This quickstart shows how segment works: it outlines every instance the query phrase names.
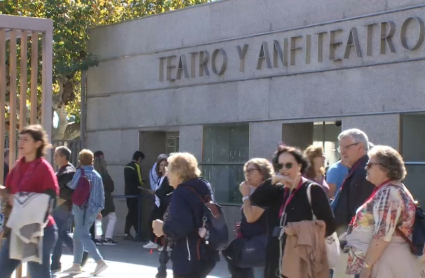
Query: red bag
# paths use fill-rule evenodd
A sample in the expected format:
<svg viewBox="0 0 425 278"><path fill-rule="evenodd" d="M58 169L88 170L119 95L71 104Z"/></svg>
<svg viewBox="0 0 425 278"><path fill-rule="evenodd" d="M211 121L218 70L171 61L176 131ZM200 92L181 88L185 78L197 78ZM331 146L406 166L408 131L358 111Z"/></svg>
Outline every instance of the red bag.
<svg viewBox="0 0 425 278"><path fill-rule="evenodd" d="M87 207L90 196L91 186L90 182L86 176L83 168L80 168L81 174L80 178L79 179L78 184L72 195L71 199L72 203L78 206L83 207Z"/></svg>

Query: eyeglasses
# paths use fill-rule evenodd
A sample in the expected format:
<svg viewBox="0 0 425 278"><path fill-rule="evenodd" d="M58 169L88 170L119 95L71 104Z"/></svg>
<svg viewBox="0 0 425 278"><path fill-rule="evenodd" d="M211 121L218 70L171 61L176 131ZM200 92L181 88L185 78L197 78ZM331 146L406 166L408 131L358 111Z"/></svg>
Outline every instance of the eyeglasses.
<svg viewBox="0 0 425 278"><path fill-rule="evenodd" d="M337 150L340 154L343 150L344 151L348 150L351 146L357 145L360 143L358 142L356 143L350 144L341 148L341 147L340 145Z"/></svg>
<svg viewBox="0 0 425 278"><path fill-rule="evenodd" d="M253 168L251 169L247 169L245 172L245 174L249 174L249 175L253 173L255 171L259 171L259 169Z"/></svg>
<svg viewBox="0 0 425 278"><path fill-rule="evenodd" d="M381 163L367 162L369 163L367 163L365 168L368 170L374 165L381 165Z"/></svg>
<svg viewBox="0 0 425 278"><path fill-rule="evenodd" d="M276 167L278 170L282 170L283 168L290 169L293 167L293 163L289 162L287 163L283 163L285 164L280 163L276 165Z"/></svg>

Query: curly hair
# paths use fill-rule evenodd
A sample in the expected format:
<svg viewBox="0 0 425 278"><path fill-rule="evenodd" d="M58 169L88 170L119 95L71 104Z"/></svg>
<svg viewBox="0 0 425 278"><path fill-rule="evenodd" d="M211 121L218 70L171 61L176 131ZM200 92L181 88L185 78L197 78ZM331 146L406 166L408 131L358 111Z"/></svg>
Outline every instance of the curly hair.
<svg viewBox="0 0 425 278"><path fill-rule="evenodd" d="M407 173L405 166L404 161L402 157L396 150L389 146L376 145L368 152L369 158L373 157L376 158L377 162L382 170L386 173L388 178L395 181L402 181L406 177Z"/></svg>
<svg viewBox="0 0 425 278"><path fill-rule="evenodd" d="M316 173L315 169L314 160L317 157L322 157L324 154L323 148L324 147L311 145L304 151L304 155L307 159L309 163L309 167L307 168L306 175L307 178L312 179L316 178ZM323 166L320 168L320 172L323 176L325 174L325 170Z"/></svg>
<svg viewBox="0 0 425 278"><path fill-rule="evenodd" d="M278 172L277 166L279 163L279 159L280 155L284 153L288 153L292 155L294 157L298 164L301 164L300 174L304 174L309 165L307 160L300 149L295 147L280 145L279 147L278 145L278 150L274 153L273 158L272 160L275 172Z"/></svg>
<svg viewBox="0 0 425 278"><path fill-rule="evenodd" d="M161 158L161 160L160 158L156 164L155 168L155 172L159 178L160 177L163 176L164 173L160 173L160 164L164 161L168 162L167 161L167 158Z"/></svg>
<svg viewBox="0 0 425 278"><path fill-rule="evenodd" d="M274 169L272 164L267 159L261 158L253 158L246 162L243 168L243 171L246 172L247 167L251 164L255 166L261 173L263 177L264 181L265 180L269 179L274 176Z"/></svg>
<svg viewBox="0 0 425 278"><path fill-rule="evenodd" d="M179 152L177 153L173 153L168 159L168 172L173 173L180 177L184 181L185 181L199 177L202 174L198 167L198 163L196 158L192 154L185 152Z"/></svg>
<svg viewBox="0 0 425 278"><path fill-rule="evenodd" d="M42 126L37 124L38 125L31 125L27 126L24 128L22 130L19 134L21 135L25 134L29 134L33 139L36 142L40 141L42 142L41 146L37 149L36 154L36 158L40 158L46 155L46 153L47 149L51 148L51 144L49 143L48 136L46 132L43 128Z"/></svg>

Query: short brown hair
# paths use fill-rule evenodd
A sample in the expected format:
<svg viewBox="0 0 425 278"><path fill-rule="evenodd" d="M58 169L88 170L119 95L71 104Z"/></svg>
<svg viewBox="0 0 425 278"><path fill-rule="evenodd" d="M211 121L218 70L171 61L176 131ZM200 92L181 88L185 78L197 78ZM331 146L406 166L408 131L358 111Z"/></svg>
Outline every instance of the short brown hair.
<svg viewBox="0 0 425 278"><path fill-rule="evenodd" d="M306 177L310 179L312 179L316 178L316 175L314 162L314 158L324 156L324 151L322 146L319 146L311 145L304 151L304 155L307 159L309 163L309 165L306 171ZM321 167L320 171L323 176L325 172L325 171L324 167Z"/></svg>
<svg viewBox="0 0 425 278"><path fill-rule="evenodd" d="M93 165L93 161L94 155L92 151L87 149L82 149L79 154L78 159L80 162L81 166L86 166Z"/></svg>
<svg viewBox="0 0 425 278"><path fill-rule="evenodd" d="M184 181L196 178L200 176L201 172L198 167L198 163L196 159L192 154L185 152L179 152L177 153L173 153L168 159L168 172L173 173L177 175Z"/></svg>
<svg viewBox="0 0 425 278"><path fill-rule="evenodd" d="M51 144L49 143L48 136L46 132L43 128L42 126L37 124L38 125L30 125L23 128L19 135L28 134L32 137L35 142L40 141L42 142L41 146L37 149L36 156L36 158L39 158L45 156L48 148L51 148Z"/></svg>
<svg viewBox="0 0 425 278"><path fill-rule="evenodd" d="M253 158L246 162L243 168L243 171L246 172L248 165L252 164L253 165L260 171L263 176L264 180L270 179L270 178L274 176L274 171L273 166L269 160L262 158Z"/></svg>
<svg viewBox="0 0 425 278"><path fill-rule="evenodd" d="M272 161L276 172L278 172L277 166L279 163L279 159L280 155L284 153L288 153L293 156L297 163L302 165L301 166L300 173L304 174L308 166L308 162L303 153L299 148L283 145L279 145L277 150L274 154Z"/></svg>
<svg viewBox="0 0 425 278"><path fill-rule="evenodd" d="M379 166L383 171L387 173L387 177L392 180L397 181L402 181L406 176L407 172L405 166L404 161L402 157L396 150L389 146L375 145L368 153L369 157L375 157Z"/></svg>

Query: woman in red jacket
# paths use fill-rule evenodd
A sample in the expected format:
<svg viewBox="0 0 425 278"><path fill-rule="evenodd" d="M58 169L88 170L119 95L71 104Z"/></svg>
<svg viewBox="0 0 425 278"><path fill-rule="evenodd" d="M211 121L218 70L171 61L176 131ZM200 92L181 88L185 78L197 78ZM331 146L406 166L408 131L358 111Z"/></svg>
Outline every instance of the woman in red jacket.
<svg viewBox="0 0 425 278"><path fill-rule="evenodd" d="M8 192L8 203L13 207L14 199L14 195L21 192L42 193L49 195L55 201L59 190L54 171L48 161L43 158L46 150L50 146L45 130L39 125L32 125L24 128L20 133L18 145L19 151L22 156L17 162L7 177L5 185ZM50 277L50 256L57 238L57 229L52 215L49 213L45 222L44 233L42 241L42 251L41 264L37 262L28 262L28 270L32 278L43 278ZM9 278L17 267L21 264L20 260L11 259L9 255L10 251L10 235L0 250L0 278ZM45 214L44 210L39 212Z"/></svg>

